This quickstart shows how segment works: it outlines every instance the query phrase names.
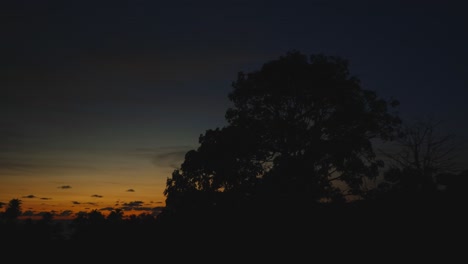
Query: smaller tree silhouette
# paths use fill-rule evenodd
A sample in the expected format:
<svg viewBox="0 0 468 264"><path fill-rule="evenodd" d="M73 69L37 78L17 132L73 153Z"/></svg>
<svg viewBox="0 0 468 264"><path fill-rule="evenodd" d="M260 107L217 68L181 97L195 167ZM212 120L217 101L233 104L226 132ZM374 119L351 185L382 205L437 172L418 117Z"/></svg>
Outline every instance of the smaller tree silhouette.
<svg viewBox="0 0 468 264"><path fill-rule="evenodd" d="M116 224L122 223L123 221L124 214L122 209L118 208L113 210L112 210L106 218L109 223Z"/></svg>
<svg viewBox="0 0 468 264"><path fill-rule="evenodd" d="M16 199L11 199L7 205L6 209L5 210L4 215L7 220L16 220L22 213L22 207L21 209L22 201L19 199L18 199L14 198Z"/></svg>
<svg viewBox="0 0 468 264"><path fill-rule="evenodd" d="M392 184L392 189L407 193L421 192L428 193L433 193L436 189L436 185L443 175L447 175L456 172L456 165L455 160L456 148L454 139L454 135L441 133L440 128L441 121L429 118L425 120L402 125L400 135L396 142L397 150L393 152L381 151L382 154L389 159L390 163L389 169L383 174L386 181Z"/></svg>

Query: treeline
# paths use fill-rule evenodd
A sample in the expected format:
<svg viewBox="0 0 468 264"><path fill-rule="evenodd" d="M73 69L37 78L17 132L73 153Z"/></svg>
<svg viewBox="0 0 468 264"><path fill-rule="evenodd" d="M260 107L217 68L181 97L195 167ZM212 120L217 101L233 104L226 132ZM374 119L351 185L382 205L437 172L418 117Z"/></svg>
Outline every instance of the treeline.
<svg viewBox="0 0 468 264"><path fill-rule="evenodd" d="M21 211L21 200L17 199L11 199L4 212L0 213L0 230L1 238L4 242L13 241L27 241L37 243L56 241L75 241L79 242L94 241L118 241L138 238L143 234L151 232L152 229L156 229L156 216L146 213L125 217L122 210L116 209L105 215L96 209L89 212L80 212L72 220L55 220L53 214L48 212L43 213L40 219L34 221L32 218L20 219Z"/></svg>
<svg viewBox="0 0 468 264"><path fill-rule="evenodd" d="M128 217L123 217L122 211L117 209L106 216L96 210L86 213L81 213L67 223L56 221L51 213L45 213L40 220L20 220L11 213L19 210L8 206L22 204L14 198L0 215L0 241L7 246L16 245L25 248L48 246L64 252L87 249L101 252L103 248L113 248L112 254L121 254L120 250L147 248L183 253L187 250L216 250L215 254L236 252L237 256L248 254L269 254L275 251L301 250L309 244L317 244L315 249L326 250L331 244L340 249L345 244L347 249L365 247L369 250L397 247L401 249L412 248L414 243L430 248L437 244L448 245L454 242L453 238L466 234L465 194L464 187L467 172L451 175L450 184L438 189L422 194L420 188L414 189L412 193L398 189L376 192L364 199L346 203L306 203L288 204L284 201L279 201L275 206L270 202L263 203L258 201L247 204L243 207L216 207L196 208L173 214L169 211L157 216L145 213ZM119 258L114 255L110 259Z"/></svg>

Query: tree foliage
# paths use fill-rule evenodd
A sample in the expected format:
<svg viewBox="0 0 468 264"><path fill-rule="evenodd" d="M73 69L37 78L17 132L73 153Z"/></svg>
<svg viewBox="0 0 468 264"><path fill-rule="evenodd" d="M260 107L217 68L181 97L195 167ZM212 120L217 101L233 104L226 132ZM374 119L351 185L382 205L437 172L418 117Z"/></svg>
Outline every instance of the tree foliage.
<svg viewBox="0 0 468 264"><path fill-rule="evenodd" d="M22 207L22 201L19 199L18 199L14 198L16 199L11 199L8 203L4 213L5 218L11 220L15 220L22 214L22 210L21 205Z"/></svg>
<svg viewBox="0 0 468 264"><path fill-rule="evenodd" d="M341 58L321 54L308 57L297 51L292 51L277 59L266 63L259 70L248 73L240 72L232 85L233 89L228 96L234 106L226 111L227 126L210 130L200 136L198 149L189 151L180 167L168 178L165 191L167 208L171 210L212 207L224 204L234 204L272 198L290 203L304 202L315 202L325 199L342 200L342 191L339 187L344 185L354 193L358 192L364 177L376 177L382 162L376 158L372 143L373 139L392 140L400 119L391 110L399 102L380 99L374 91L362 89L358 78L350 75L347 61Z"/></svg>

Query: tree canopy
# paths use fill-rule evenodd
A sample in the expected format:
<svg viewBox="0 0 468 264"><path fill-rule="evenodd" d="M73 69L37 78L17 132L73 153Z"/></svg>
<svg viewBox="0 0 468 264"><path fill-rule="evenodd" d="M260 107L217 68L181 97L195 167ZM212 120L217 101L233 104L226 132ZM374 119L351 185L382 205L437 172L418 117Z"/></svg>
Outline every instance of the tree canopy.
<svg viewBox="0 0 468 264"><path fill-rule="evenodd" d="M22 202L20 199L14 198L16 199L11 199L8 203L4 213L5 218L9 220L15 220L22 214L22 210L21 205L22 207Z"/></svg>
<svg viewBox="0 0 468 264"><path fill-rule="evenodd" d="M321 201L344 201L343 187L351 194L358 194L364 177L376 178L384 162L376 158L372 143L373 139L392 140L401 119L391 110L398 105L397 101L383 100L373 91L363 89L358 78L350 74L347 60L337 57L320 54L307 56L296 50L264 64L259 70L248 73L240 72L232 85L233 90L228 96L234 106L226 111L227 126L208 130L199 137L199 147L186 153L185 160L167 181L165 192L167 210L172 211L251 203L259 200L282 201L289 203L315 203Z"/></svg>

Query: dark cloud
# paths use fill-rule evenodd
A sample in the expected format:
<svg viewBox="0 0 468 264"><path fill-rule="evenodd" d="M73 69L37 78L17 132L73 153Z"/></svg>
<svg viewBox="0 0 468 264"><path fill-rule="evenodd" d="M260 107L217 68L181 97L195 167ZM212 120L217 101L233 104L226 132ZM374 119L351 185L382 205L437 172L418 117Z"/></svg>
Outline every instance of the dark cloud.
<svg viewBox="0 0 468 264"><path fill-rule="evenodd" d="M133 189L127 189L126 192L135 192L135 190Z"/></svg>
<svg viewBox="0 0 468 264"><path fill-rule="evenodd" d="M143 212L143 211L147 212L151 212L152 215L156 215L159 214L164 207L160 206L156 207L152 207L144 206L145 203L143 201L139 201L123 202L118 201L115 203L115 207L105 207L100 209L100 210L105 211L112 211L118 208L124 211L139 211ZM153 203L155 202L151 202L149 203Z"/></svg>
<svg viewBox="0 0 468 264"><path fill-rule="evenodd" d="M104 196L101 195L95 194L90 197L101 198Z"/></svg>
<svg viewBox="0 0 468 264"><path fill-rule="evenodd" d="M57 188L64 189L68 189L73 188L69 185L62 185L64 186L60 186Z"/></svg>
<svg viewBox="0 0 468 264"><path fill-rule="evenodd" d="M143 206L144 203L141 201L135 201L127 203L122 203L122 206L119 206L117 202L114 207L106 207L98 209L101 211L106 211L110 212L116 210L117 208L122 210L125 211L131 211L150 212L152 216L153 215L156 215L160 213L164 207L153 207Z"/></svg>
<svg viewBox="0 0 468 264"><path fill-rule="evenodd" d="M127 206L136 207L141 206L145 203L142 201L133 201L131 202L122 204L125 206Z"/></svg>
<svg viewBox="0 0 468 264"><path fill-rule="evenodd" d="M123 203L120 208L123 210L127 211L134 210L146 210L149 208L145 208L143 207L144 203L143 201L131 201L133 202Z"/></svg>
<svg viewBox="0 0 468 264"><path fill-rule="evenodd" d="M158 167L169 167L173 169L175 169L179 168L183 161L184 161L185 155L190 149L186 149L180 150L155 153L152 159L153 164Z"/></svg>
<svg viewBox="0 0 468 264"><path fill-rule="evenodd" d="M43 198L39 198L42 200L51 200L53 198L41 197Z"/></svg>
<svg viewBox="0 0 468 264"><path fill-rule="evenodd" d="M160 167L168 167L173 169L178 168L184 159L185 155L189 150L194 149L194 147L185 145L183 146L173 146L154 148L137 148L132 151L131 155L140 157L145 159L149 159L155 166Z"/></svg>
<svg viewBox="0 0 468 264"><path fill-rule="evenodd" d="M110 211L108 212L113 211L116 209L113 207L106 207L98 209L101 211Z"/></svg>
<svg viewBox="0 0 468 264"><path fill-rule="evenodd" d="M169 167L175 169L179 168L183 161L187 152L188 151L176 151L174 152L169 152L156 154L152 161L153 161L153 164L159 167Z"/></svg>
<svg viewBox="0 0 468 264"><path fill-rule="evenodd" d="M85 202L73 201L71 202L75 205L87 204L88 205L97 206L98 204L99 203L91 202ZM91 208L87 208L85 209L89 209Z"/></svg>
<svg viewBox="0 0 468 264"><path fill-rule="evenodd" d="M26 196L21 197L23 198L36 198L36 196L34 195L28 195Z"/></svg>
<svg viewBox="0 0 468 264"><path fill-rule="evenodd" d="M62 216L69 216L73 215L73 211L69 210L65 210L61 212L57 215Z"/></svg>

